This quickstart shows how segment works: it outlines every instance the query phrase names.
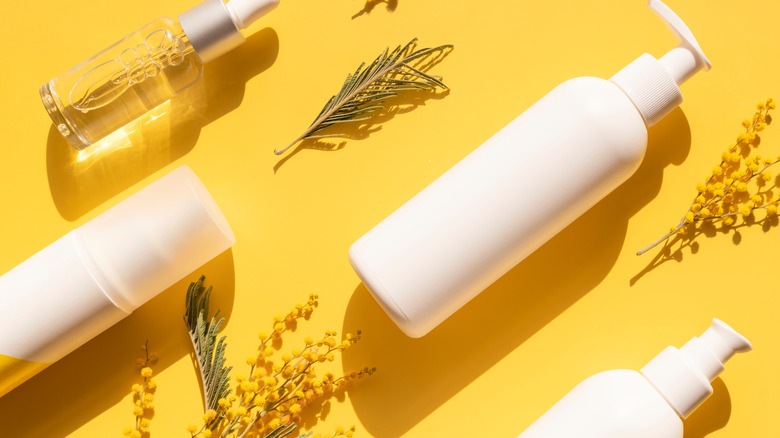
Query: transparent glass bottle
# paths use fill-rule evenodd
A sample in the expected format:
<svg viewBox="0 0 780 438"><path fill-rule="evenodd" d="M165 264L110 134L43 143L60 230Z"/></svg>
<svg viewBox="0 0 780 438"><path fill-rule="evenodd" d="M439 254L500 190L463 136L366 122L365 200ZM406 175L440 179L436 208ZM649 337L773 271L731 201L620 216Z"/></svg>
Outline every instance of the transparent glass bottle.
<svg viewBox="0 0 780 438"><path fill-rule="evenodd" d="M58 130L74 148L81 150L118 129L169 99L198 81L202 77L203 63L193 48L178 21L168 18L159 18L73 68L41 86L40 95L45 107Z"/></svg>
<svg viewBox="0 0 780 438"><path fill-rule="evenodd" d="M204 64L246 41L240 31L277 6L279 0L231 0L227 4L220 0L208 0L180 15L178 19L158 18L90 58L40 87L40 97L54 124L71 146L78 150L82 150L119 129L178 94L201 79Z"/></svg>

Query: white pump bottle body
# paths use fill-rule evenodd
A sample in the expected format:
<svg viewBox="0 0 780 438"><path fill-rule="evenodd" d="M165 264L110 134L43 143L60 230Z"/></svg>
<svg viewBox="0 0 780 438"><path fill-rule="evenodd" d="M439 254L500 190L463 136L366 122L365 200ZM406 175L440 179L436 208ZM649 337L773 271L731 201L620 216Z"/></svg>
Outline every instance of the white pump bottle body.
<svg viewBox="0 0 780 438"><path fill-rule="evenodd" d="M612 370L597 374L585 380L578 385L517 438L558 438L567 437L590 438L682 438L684 430L682 420L674 410L639 372L631 370Z"/></svg>
<svg viewBox="0 0 780 438"><path fill-rule="evenodd" d="M752 345L746 338L719 319L713 319L711 326L701 336L693 338L680 348L667 347L638 372L629 370L612 370L597 374L583 381L571 391L521 434L518 438L682 438L684 433L683 421L714 392L710 384L725 368L725 363L737 353L751 351Z"/></svg>
<svg viewBox="0 0 780 438"><path fill-rule="evenodd" d="M416 196L353 244L349 254L351 263L366 286L399 327L411 337L423 336L573 221L632 175L640 165L647 145L647 127L654 125L683 101L678 85L710 65L690 31L674 13L659 0L649 0L649 6L676 35L680 44L658 60L646 52L608 80L589 77L576 78L561 84Z"/></svg>
<svg viewBox="0 0 780 438"><path fill-rule="evenodd" d="M422 336L512 268L632 175L641 163L647 144L647 130L642 117L632 102L616 84L600 78L584 77L565 81L356 242L350 250L350 260L365 284L404 332L413 337Z"/></svg>

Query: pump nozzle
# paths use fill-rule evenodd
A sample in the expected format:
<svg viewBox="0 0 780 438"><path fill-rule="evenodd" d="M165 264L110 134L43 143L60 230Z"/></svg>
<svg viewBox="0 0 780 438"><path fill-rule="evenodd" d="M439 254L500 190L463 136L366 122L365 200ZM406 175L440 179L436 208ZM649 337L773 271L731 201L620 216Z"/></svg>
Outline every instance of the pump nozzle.
<svg viewBox="0 0 780 438"><path fill-rule="evenodd" d="M724 365L735 353L749 351L753 348L748 340L719 319L713 319L712 325L699 337L695 337L679 349L668 347L643 368L641 372L683 419L685 418L703 402L713 391L710 384L724 369Z"/></svg>
<svg viewBox="0 0 780 438"><path fill-rule="evenodd" d="M687 355L688 360L710 381L716 378L724 370L724 365L734 354L751 350L752 346L748 340L719 319L715 318L711 326L699 337L693 339L680 348L681 352Z"/></svg>
<svg viewBox="0 0 780 438"><path fill-rule="evenodd" d="M712 65L705 55L691 31L679 17L666 5L659 0L648 0L648 6L666 25L678 40L679 45L662 57L659 61L674 79L678 86L703 68L707 72Z"/></svg>
<svg viewBox="0 0 780 438"><path fill-rule="evenodd" d="M674 12L659 0L649 0L648 5L668 27L679 41L678 45L659 60L646 53L617 73L610 80L619 86L632 101L642 116L647 126L651 127L682 102L682 95L678 86L700 70L708 70L711 66L690 30Z"/></svg>

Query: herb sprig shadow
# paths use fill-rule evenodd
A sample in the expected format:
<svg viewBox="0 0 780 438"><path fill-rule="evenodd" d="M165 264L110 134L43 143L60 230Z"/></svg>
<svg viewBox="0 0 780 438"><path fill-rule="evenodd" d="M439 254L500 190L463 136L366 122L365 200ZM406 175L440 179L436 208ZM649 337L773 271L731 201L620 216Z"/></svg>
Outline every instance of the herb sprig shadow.
<svg viewBox="0 0 780 438"><path fill-rule="evenodd" d="M389 12L394 12L398 5L398 0L366 0L366 1L362 9L352 16L352 19L355 19L363 15L370 14L373 10L377 6L382 3L386 3L386 10Z"/></svg>
<svg viewBox="0 0 780 438"><path fill-rule="evenodd" d="M436 93L406 93L390 99L386 100L386 109L378 112L370 120L341 127L345 135L341 141L334 141L322 138L316 139L307 139L300 142L295 148L276 163L274 167L275 173L291 158L303 150L329 151L337 151L347 147L347 140L361 140L381 130L383 125L397 115L408 113L423 105L430 99L442 99L449 94L449 90L443 90Z"/></svg>
<svg viewBox="0 0 780 438"><path fill-rule="evenodd" d="M329 100L312 123L303 133L284 148L273 150L277 155L281 155L300 142L308 139L313 140L332 137L363 138L374 131L364 130L362 135L355 136L344 129L345 125L368 121L378 115L392 113L391 99L407 92L423 92L434 95L438 90L449 90L439 76L430 75L426 71L446 57L453 48L452 44L416 50L416 38L405 45L396 47L392 52L388 48L370 64L362 63L354 73L348 75L340 91Z"/></svg>

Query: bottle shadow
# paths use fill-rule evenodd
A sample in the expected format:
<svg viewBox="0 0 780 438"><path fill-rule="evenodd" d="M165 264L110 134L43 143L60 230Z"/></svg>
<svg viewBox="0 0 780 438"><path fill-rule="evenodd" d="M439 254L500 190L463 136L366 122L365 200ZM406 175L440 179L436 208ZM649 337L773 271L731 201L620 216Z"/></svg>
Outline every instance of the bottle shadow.
<svg viewBox="0 0 780 438"><path fill-rule="evenodd" d="M142 355L139 349L148 339L150 351L156 353L159 358L153 366L156 374L191 353L191 342L183 319L186 291L190 283L197 280L201 273L206 276L205 284L214 286L211 309L221 309L220 315L229 320L233 307L235 284L233 255L230 249L169 288L121 321L7 394L0 399L0 428L2 436L25 437L52 437L67 436L127 396L133 383L138 383L139 377L136 361ZM29 410L33 408L47 414L39 416L35 422L18 421L29 416Z"/></svg>
<svg viewBox="0 0 780 438"><path fill-rule="evenodd" d="M342 360L345 372L368 365L377 367L377 371L371 378L348 390L355 411L368 432L378 438L399 437L495 364L599 284L609 272L621 252L630 218L659 193L665 166L683 163L690 148L690 130L683 111L677 109L649 131L647 155L635 175L426 336L415 340L404 335L383 312L363 284L358 286L348 304L343 326L345 332L361 329L366 340L360 347L346 351Z"/></svg>
<svg viewBox="0 0 780 438"><path fill-rule="evenodd" d="M727 387L721 378L717 378L712 383L713 391L713 395L684 421L684 436L687 438L703 438L712 433L723 428L729 422L731 411L731 399Z"/></svg>
<svg viewBox="0 0 780 438"><path fill-rule="evenodd" d="M267 69L276 61L279 48L278 36L272 28L266 28L250 36L246 43L205 66L202 80L175 97L153 109L121 129L82 151L77 151L70 147L53 124L48 133L46 158L49 186L54 204L63 218L74 221L110 198L187 154L193 148L205 126L237 108L243 100L246 82Z"/></svg>

